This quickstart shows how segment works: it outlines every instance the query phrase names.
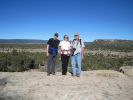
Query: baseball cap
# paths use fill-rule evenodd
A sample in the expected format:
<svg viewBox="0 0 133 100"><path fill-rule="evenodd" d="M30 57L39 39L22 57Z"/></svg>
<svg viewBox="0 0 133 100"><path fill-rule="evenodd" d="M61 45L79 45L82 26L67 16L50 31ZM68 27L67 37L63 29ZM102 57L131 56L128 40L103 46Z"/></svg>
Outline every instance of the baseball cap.
<svg viewBox="0 0 133 100"><path fill-rule="evenodd" d="M78 33L74 33L74 36L79 36L79 34Z"/></svg>
<svg viewBox="0 0 133 100"><path fill-rule="evenodd" d="M54 36L58 37L59 36L58 33L55 33Z"/></svg>

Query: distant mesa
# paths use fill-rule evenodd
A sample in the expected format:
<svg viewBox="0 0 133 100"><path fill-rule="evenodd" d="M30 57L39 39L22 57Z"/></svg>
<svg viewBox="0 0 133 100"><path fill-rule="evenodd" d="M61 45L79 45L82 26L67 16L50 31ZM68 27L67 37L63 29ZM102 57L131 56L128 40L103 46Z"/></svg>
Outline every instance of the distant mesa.
<svg viewBox="0 0 133 100"><path fill-rule="evenodd" d="M0 44L46 44L47 42L47 40L43 40L33 39L0 39Z"/></svg>
<svg viewBox="0 0 133 100"><path fill-rule="evenodd" d="M0 39L0 44L46 44L48 40L44 40L34 39ZM106 44L117 43L120 44L118 43L122 44L126 43L126 44L130 43L131 44L132 43L133 45L133 40L124 40L110 39L97 39L92 42L85 42L85 44L87 44L94 43L92 44L99 43Z"/></svg>

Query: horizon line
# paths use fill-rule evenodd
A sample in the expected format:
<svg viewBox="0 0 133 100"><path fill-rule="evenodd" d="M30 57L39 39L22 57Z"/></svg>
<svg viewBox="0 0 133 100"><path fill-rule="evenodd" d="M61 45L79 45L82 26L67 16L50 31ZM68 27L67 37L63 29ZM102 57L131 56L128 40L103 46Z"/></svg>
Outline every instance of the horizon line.
<svg viewBox="0 0 133 100"><path fill-rule="evenodd" d="M28 38L24 39L25 38L20 39L22 38L6 38L4 39L0 38L0 40L37 40L44 41L48 41L50 39L33 39L31 38L32 39ZM96 40L120 40L133 41L133 40L127 39L95 39L91 41L83 41L86 42L92 42ZM61 41L63 40L61 39L60 39Z"/></svg>

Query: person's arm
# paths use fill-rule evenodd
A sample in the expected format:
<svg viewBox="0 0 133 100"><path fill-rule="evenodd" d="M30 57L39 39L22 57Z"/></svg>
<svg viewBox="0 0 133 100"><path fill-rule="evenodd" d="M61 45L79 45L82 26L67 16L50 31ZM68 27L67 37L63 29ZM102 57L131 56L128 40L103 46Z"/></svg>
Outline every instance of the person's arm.
<svg viewBox="0 0 133 100"><path fill-rule="evenodd" d="M82 42L82 61L84 61L84 51L85 45L83 41Z"/></svg>
<svg viewBox="0 0 133 100"><path fill-rule="evenodd" d="M46 55L49 56L49 47L52 39L49 39L47 43L47 46Z"/></svg>
<svg viewBox="0 0 133 100"><path fill-rule="evenodd" d="M82 48L82 62L84 59L84 48Z"/></svg>
<svg viewBox="0 0 133 100"><path fill-rule="evenodd" d="M61 47L59 47L59 60L61 60Z"/></svg>
<svg viewBox="0 0 133 100"><path fill-rule="evenodd" d="M49 44L47 44L47 50L46 53L48 57L49 55Z"/></svg>
<svg viewBox="0 0 133 100"><path fill-rule="evenodd" d="M59 56L59 60L61 60L61 43L60 41L58 48L60 49L58 50Z"/></svg>

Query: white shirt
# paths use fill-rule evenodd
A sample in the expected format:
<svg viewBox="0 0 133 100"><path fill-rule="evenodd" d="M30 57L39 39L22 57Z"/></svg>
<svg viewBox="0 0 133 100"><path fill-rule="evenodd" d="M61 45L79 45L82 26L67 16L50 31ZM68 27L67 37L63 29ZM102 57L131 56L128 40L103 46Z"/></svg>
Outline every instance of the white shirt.
<svg viewBox="0 0 133 100"><path fill-rule="evenodd" d="M59 47L61 47L61 50L64 51L63 54L70 54L71 45L69 41L66 41L64 40L60 42ZM62 53L62 52L61 51L61 53Z"/></svg>
<svg viewBox="0 0 133 100"><path fill-rule="evenodd" d="M74 55L78 53L81 53L82 52L82 48L86 47L85 46L83 41L81 39L81 43L80 45L80 41L76 41L76 39L73 43L73 48L77 48L76 49L74 53Z"/></svg>

